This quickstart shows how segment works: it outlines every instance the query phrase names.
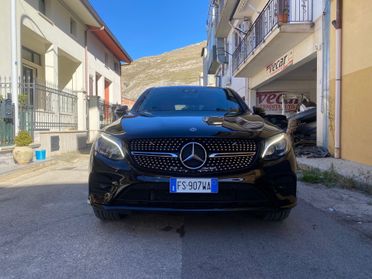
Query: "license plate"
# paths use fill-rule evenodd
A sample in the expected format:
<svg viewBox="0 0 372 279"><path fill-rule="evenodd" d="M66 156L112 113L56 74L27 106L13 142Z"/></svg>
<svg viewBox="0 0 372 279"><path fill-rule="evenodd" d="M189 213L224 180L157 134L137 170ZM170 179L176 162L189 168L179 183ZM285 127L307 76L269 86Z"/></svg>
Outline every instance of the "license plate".
<svg viewBox="0 0 372 279"><path fill-rule="evenodd" d="M170 181L170 192L173 193L218 193L218 179L216 178L207 178L209 179L203 178L171 178Z"/></svg>

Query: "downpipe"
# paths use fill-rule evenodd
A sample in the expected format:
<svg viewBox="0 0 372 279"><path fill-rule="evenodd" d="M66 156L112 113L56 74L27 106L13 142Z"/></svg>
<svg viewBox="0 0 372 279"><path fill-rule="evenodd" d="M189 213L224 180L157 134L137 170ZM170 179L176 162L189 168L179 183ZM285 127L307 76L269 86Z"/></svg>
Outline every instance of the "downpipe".
<svg viewBox="0 0 372 279"><path fill-rule="evenodd" d="M341 156L341 105L342 83L342 0L337 0L336 18L332 23L336 30L336 67L335 102L335 158L340 160Z"/></svg>

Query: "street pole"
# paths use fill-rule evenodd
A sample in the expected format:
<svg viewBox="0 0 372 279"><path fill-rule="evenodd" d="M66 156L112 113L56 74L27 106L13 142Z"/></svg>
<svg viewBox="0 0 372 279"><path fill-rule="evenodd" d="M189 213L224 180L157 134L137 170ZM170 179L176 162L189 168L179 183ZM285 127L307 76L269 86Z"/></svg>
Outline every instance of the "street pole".
<svg viewBox="0 0 372 279"><path fill-rule="evenodd" d="M12 73L11 82L12 98L12 102L14 105L14 127L15 135L19 134L18 133L19 127L19 117L18 110L19 112L18 99L18 72L17 49L17 34L16 1L18 0L11 0L11 59L12 63L11 68Z"/></svg>

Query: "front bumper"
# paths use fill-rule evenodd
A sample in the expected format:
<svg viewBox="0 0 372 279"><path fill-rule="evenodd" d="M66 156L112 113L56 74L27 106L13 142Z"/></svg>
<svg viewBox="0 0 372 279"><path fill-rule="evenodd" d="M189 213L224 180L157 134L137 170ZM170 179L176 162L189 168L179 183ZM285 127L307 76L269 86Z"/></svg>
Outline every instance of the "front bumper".
<svg viewBox="0 0 372 279"><path fill-rule="evenodd" d="M91 170L89 178L89 201L91 205L108 211L121 212L135 211L170 212L209 212L232 211L258 211L291 208L296 205L296 189L297 185L296 170L296 164L293 153L292 151L284 158L275 162L262 163L254 169L242 174L229 176L219 176L219 194L174 194L169 192L169 176L164 176L144 173L136 169L128 161L112 161L99 154L92 154L91 161Z"/></svg>

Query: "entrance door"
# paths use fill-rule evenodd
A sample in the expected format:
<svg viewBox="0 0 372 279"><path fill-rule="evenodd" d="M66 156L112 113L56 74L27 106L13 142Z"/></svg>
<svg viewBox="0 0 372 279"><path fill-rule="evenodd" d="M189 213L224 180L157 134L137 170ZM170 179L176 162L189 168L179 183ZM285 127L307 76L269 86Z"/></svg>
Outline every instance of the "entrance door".
<svg viewBox="0 0 372 279"><path fill-rule="evenodd" d="M19 103L22 105L34 105L34 90L33 85L37 78L37 69L34 68L23 64L22 68L23 84L23 91L20 96L19 99Z"/></svg>

